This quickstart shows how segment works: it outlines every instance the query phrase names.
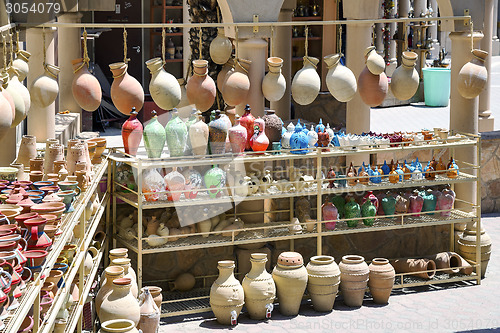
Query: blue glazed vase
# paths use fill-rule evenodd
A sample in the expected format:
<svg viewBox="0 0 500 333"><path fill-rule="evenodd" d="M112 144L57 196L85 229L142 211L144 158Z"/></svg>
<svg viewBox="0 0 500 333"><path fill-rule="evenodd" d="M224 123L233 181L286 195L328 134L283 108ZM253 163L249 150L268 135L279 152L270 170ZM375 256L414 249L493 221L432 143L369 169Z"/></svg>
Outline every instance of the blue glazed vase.
<svg viewBox="0 0 500 333"><path fill-rule="evenodd" d="M309 141L307 135L304 133L302 125L300 124L300 120L299 120L290 139L290 148L292 149L291 153L298 154L305 154L307 153L308 143Z"/></svg>
<svg viewBox="0 0 500 333"><path fill-rule="evenodd" d="M315 130L317 133L318 131L323 132L325 130L325 126L323 124L322 119L321 117L318 125L316 125Z"/></svg>

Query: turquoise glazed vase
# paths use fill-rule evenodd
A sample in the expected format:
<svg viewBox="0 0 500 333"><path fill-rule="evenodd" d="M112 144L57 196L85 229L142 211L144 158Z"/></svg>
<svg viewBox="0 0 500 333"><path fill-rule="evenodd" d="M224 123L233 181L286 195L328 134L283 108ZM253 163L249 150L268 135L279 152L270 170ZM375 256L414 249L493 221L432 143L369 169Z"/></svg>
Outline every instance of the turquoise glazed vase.
<svg viewBox="0 0 500 333"><path fill-rule="evenodd" d="M158 120L156 111L152 111L152 117L148 124L145 126L143 134L144 138L145 147L149 158L160 158L166 141L166 134L165 130Z"/></svg>
<svg viewBox="0 0 500 333"><path fill-rule="evenodd" d="M217 198L222 196L222 191L225 186L226 182L226 172L216 166L215 166L209 170L205 173L204 178L205 185L208 190L208 193L211 198Z"/></svg>
<svg viewBox="0 0 500 333"><path fill-rule="evenodd" d="M422 212L436 211L437 200L437 198L435 195L432 191L422 191L418 194L424 199L423 204ZM434 213L430 213L429 215L434 215Z"/></svg>
<svg viewBox="0 0 500 333"><path fill-rule="evenodd" d="M307 153L308 143L309 141L307 135L304 133L302 125L300 124L300 120L299 120L290 139L290 148L292 149L291 153L298 154L305 154Z"/></svg>
<svg viewBox="0 0 500 333"><path fill-rule="evenodd" d="M170 153L170 157L177 157L184 156L184 154L186 147L188 132L186 124L182 121L178 115L177 109L174 108L172 111L172 117L165 127L167 145Z"/></svg>
<svg viewBox="0 0 500 333"><path fill-rule="evenodd" d="M396 199L392 194L391 196L390 194L383 198L381 202L384 213L384 215L394 215L396 210Z"/></svg>
<svg viewBox="0 0 500 333"><path fill-rule="evenodd" d="M229 128L228 124L225 119L221 117L220 110L216 110L215 119L208 124L209 128L209 138L210 150L212 155L220 154L224 154L226 149L226 141Z"/></svg>

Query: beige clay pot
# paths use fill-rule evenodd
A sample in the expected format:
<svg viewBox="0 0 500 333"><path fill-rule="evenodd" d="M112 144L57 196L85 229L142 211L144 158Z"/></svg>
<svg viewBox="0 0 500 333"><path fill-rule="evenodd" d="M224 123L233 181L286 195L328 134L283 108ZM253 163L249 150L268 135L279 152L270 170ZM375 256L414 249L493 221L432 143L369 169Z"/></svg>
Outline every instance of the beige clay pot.
<svg viewBox="0 0 500 333"><path fill-rule="evenodd" d="M488 52L477 49L471 51L473 56L472 60L464 65L459 72L458 83L458 91L464 98L469 99L477 97L484 89L487 83L488 78L488 74L486 69L484 63L488 55Z"/></svg>
<svg viewBox="0 0 500 333"><path fill-rule="evenodd" d="M369 46L365 51L365 58L366 66L370 72L374 75L379 75L384 72L385 68L385 62L382 56L379 55L376 51L376 50L375 46Z"/></svg>
<svg viewBox="0 0 500 333"><path fill-rule="evenodd" d="M182 95L181 94L181 88L177 79L171 74L166 71L163 67L164 64L161 58L154 58L147 61L146 64L152 75L149 86L150 93L153 100L159 107L165 110L170 110L176 107L180 103Z"/></svg>
<svg viewBox="0 0 500 333"><path fill-rule="evenodd" d="M291 86L292 96L295 102L301 105L306 105L311 104L315 100L319 93L321 85L321 79L317 72L317 64L319 63L319 59L312 57L304 57L303 68L298 71L293 78Z"/></svg>
<svg viewBox="0 0 500 333"><path fill-rule="evenodd" d="M222 65L226 63L229 59L231 55L233 47L232 42L226 37L224 32L224 28L218 28L218 32L217 37L212 40L209 50L212 61L217 64Z"/></svg>
<svg viewBox="0 0 500 333"><path fill-rule="evenodd" d="M313 256L306 268L308 272L308 281L307 288L315 311L326 312L331 311L333 308L338 289L340 282L340 271L338 266L335 262L333 257L329 256Z"/></svg>
<svg viewBox="0 0 500 333"><path fill-rule="evenodd" d="M98 312L98 316L101 322L116 319L121 319L125 318L131 320L137 325L140 319L140 307L137 300L130 291L131 286L129 278L119 278L114 280L111 291L105 295L102 301L101 306Z"/></svg>
<svg viewBox="0 0 500 333"><path fill-rule="evenodd" d="M459 237L458 244L458 253L466 259L476 262L476 239L477 231L475 223L472 227L466 227L464 233ZM484 229L481 229L480 234L480 242L481 264L481 277L484 278L488 264L490 259L492 242L490 236L486 233Z"/></svg>
<svg viewBox="0 0 500 333"><path fill-rule="evenodd" d="M251 318L254 319L266 319L266 313L274 301L276 293L276 287L272 276L266 270L267 254L263 253L253 253L250 260L252 265L250 272L246 274L242 282L243 289L245 294L245 304Z"/></svg>
<svg viewBox="0 0 500 333"><path fill-rule="evenodd" d="M336 54L334 55L329 55L324 57L324 60L329 70L328 71L326 77L326 83L328 88L330 92L334 98L341 102L347 102L351 100L354 96L357 90L357 85L356 78L351 70L345 66L340 63L341 54Z"/></svg>
<svg viewBox="0 0 500 333"><path fill-rule="evenodd" d="M237 319L244 304L244 293L243 288L238 280L234 276L234 260L218 261L219 276L217 280L212 284L210 292L210 304L213 312L220 324L227 325L232 325L232 318Z"/></svg>
<svg viewBox="0 0 500 333"><path fill-rule="evenodd" d="M369 276L369 269L362 256L354 255L347 255L343 257L339 266L341 273L341 282L340 286L345 304L351 307L358 307L362 305L363 300Z"/></svg>
<svg viewBox="0 0 500 333"><path fill-rule="evenodd" d="M405 51L402 55L402 63L400 67L396 68L391 78L391 82L390 87L393 94L398 100L408 100L414 96L418 89L419 85L420 78L418 73L415 68L415 64L419 56L414 52Z"/></svg>
<svg viewBox="0 0 500 333"><path fill-rule="evenodd" d="M370 271L369 276L369 280L368 285L373 298L373 301L378 304L387 304L394 284L395 275L395 271L394 269L387 259L381 258L374 258L369 266Z"/></svg>
<svg viewBox="0 0 500 333"><path fill-rule="evenodd" d="M11 128L15 128L18 124L15 119L23 119L26 115L26 107L23 96L21 91L19 91L19 87L15 85L15 81L12 81L13 85L12 87L11 82L7 73L4 73L3 78L3 88L4 88L2 92L11 96L12 101L13 105L13 114Z"/></svg>
<svg viewBox="0 0 500 333"><path fill-rule="evenodd" d="M267 100L272 102L281 100L285 93L286 89L286 81L281 71L283 64L283 59L276 57L271 57L267 59L269 70L263 80L262 85L262 91L264 96Z"/></svg>
<svg viewBox="0 0 500 333"><path fill-rule="evenodd" d="M18 154L16 161L16 163L18 163L22 164L27 168L30 164L30 159L36 158L37 154L36 147L36 137L31 135L23 135L19 149Z"/></svg>
<svg viewBox="0 0 500 333"><path fill-rule="evenodd" d="M189 139L191 144L193 155L203 156L207 154L208 139L209 135L209 130L208 126L202 119L201 112L197 110L196 116L197 114L197 121L190 126L188 136L189 134Z"/></svg>
<svg viewBox="0 0 500 333"><path fill-rule="evenodd" d="M434 261L425 258L423 259L398 259L390 262L397 273L414 273L410 275L418 276L423 279L431 279L435 276L436 270L436 265Z"/></svg>
<svg viewBox="0 0 500 333"><path fill-rule="evenodd" d="M8 92L12 90L18 93L21 97L23 101L24 105L24 112L20 112L21 108L16 110L16 115L13 121L12 127L19 125L26 117L30 109L31 105L31 99L29 91L21 82L22 82L18 76L18 72L16 72L12 67L8 71L10 78L9 84L7 88Z"/></svg>
<svg viewBox="0 0 500 333"><path fill-rule="evenodd" d="M123 267L115 266L108 266L104 271L106 281L101 287L95 297L95 302L96 310L98 313L104 298L112 289L112 284L115 279L123 277L124 271Z"/></svg>
<svg viewBox="0 0 500 333"><path fill-rule="evenodd" d="M58 76L60 70L58 66L50 65L47 65L44 73L36 79L33 82L30 89L31 102L36 105L43 108L47 107L53 103L56 99L58 95L59 91L59 87L57 79L57 74Z"/></svg>
<svg viewBox="0 0 500 333"><path fill-rule="evenodd" d="M15 118L15 108L14 103L10 94L0 87L2 89L2 93L0 93L0 140L4 136L11 127ZM8 94L9 99L6 98Z"/></svg>
<svg viewBox="0 0 500 333"><path fill-rule="evenodd" d="M244 102L248 94L250 87L250 81L248 76L248 72L251 65L251 61L242 59L239 59L235 66L235 71L229 71L226 75L222 89L222 94L224 99L227 104L231 106L235 106Z"/></svg>

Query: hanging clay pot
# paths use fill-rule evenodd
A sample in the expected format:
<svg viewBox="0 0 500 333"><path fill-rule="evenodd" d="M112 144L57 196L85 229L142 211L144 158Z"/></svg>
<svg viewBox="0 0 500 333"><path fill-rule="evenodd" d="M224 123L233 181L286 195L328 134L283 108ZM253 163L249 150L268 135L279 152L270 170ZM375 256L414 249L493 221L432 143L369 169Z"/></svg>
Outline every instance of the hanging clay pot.
<svg viewBox="0 0 500 333"><path fill-rule="evenodd" d="M152 110L152 118L144 128L143 134L145 147L149 158L160 158L166 141L166 136L165 129L158 120L156 111Z"/></svg>
<svg viewBox="0 0 500 333"><path fill-rule="evenodd" d="M347 102L351 100L354 96L357 90L357 85L356 78L351 70L340 63L341 56L339 53L334 55L329 55L324 57L324 60L327 65L328 69L329 69L326 76L326 83L329 90L333 97L340 102Z"/></svg>
<svg viewBox="0 0 500 333"><path fill-rule="evenodd" d="M241 155L244 152L247 140L247 129L240 124L240 117L237 115L236 117L235 126L228 129L228 137L231 144L232 153Z"/></svg>
<svg viewBox="0 0 500 333"><path fill-rule="evenodd" d="M8 71L10 78L9 84L7 88L8 91L14 91L18 93L21 97L23 101L24 105L24 112L17 112L22 109L16 110L16 115L12 123L12 128L20 124L22 120L24 120L31 106L31 99L29 91L21 82L19 76L18 78L18 73L15 69L11 67Z"/></svg>
<svg viewBox="0 0 500 333"><path fill-rule="evenodd" d="M469 99L477 97L484 89L487 83L488 77L488 72L484 65L488 55L488 52L477 49L471 51L473 57L471 61L465 64L460 70L458 78L458 85L457 87L459 92L464 98Z"/></svg>
<svg viewBox="0 0 500 333"><path fill-rule="evenodd" d="M191 144L191 148L194 155L203 156L207 154L207 150L209 134L209 130L208 125L202 120L201 111L196 111L197 121L189 127L189 140Z"/></svg>
<svg viewBox="0 0 500 333"><path fill-rule="evenodd" d="M217 88L221 93L223 88L227 74L234 71L234 61L231 57L223 66L221 70L219 72L216 79L217 81Z"/></svg>
<svg viewBox="0 0 500 333"><path fill-rule="evenodd" d="M266 136L265 131L265 124L264 120L259 117L254 121L254 132L251 138L250 139L250 144L253 151L258 152L264 151L268 148L269 144L269 138Z"/></svg>
<svg viewBox="0 0 500 333"><path fill-rule="evenodd" d="M327 312L332 310L339 286L340 282L340 276L341 274L338 266L335 262L333 257L324 255L325 256L313 256L307 266L308 278L307 289L310 296L315 311L323 312Z"/></svg>
<svg viewBox="0 0 500 333"><path fill-rule="evenodd" d="M181 88L177 79L163 68L164 63L161 58L157 57L146 61L146 64L152 75L149 86L149 91L154 102L163 110L170 110L179 105L181 99Z"/></svg>
<svg viewBox="0 0 500 333"><path fill-rule="evenodd" d="M279 310L282 315L287 316L294 316L298 315L301 301L308 282L308 274L306 269L303 264L303 260L302 255L296 252L283 252L278 256L277 264L272 273L272 276L276 285L279 302Z"/></svg>
<svg viewBox="0 0 500 333"><path fill-rule="evenodd" d="M143 132L143 127L141 123L137 118L138 111L133 107L128 120L123 123L121 133L125 151L125 153L134 156L137 154L137 151L141 141Z"/></svg>
<svg viewBox="0 0 500 333"><path fill-rule="evenodd" d="M265 134L268 138L270 143L277 142L281 142L283 122L280 117L276 115L274 110L265 110L266 114L262 118L265 123L265 131L264 129ZM268 149L270 150L272 149L272 145L270 144Z"/></svg>
<svg viewBox="0 0 500 333"><path fill-rule="evenodd" d="M251 109L248 103L245 107L245 113L241 116L240 120L240 124L247 129L247 142L245 148L246 150L250 150L251 148L250 144L250 140L254 133L254 124L255 118L251 113Z"/></svg>
<svg viewBox="0 0 500 333"><path fill-rule="evenodd" d="M382 56L379 55L376 51L376 50L375 46L369 46L369 47L365 49L365 58L366 66L370 72L374 75L379 75L384 72L385 68L385 62Z"/></svg>
<svg viewBox="0 0 500 333"><path fill-rule="evenodd" d="M387 259L381 258L374 258L369 266L369 278L368 285L373 298L373 301L378 304L387 304L390 295L394 284L395 275L395 271L394 269Z"/></svg>
<svg viewBox="0 0 500 333"><path fill-rule="evenodd" d="M418 73L415 68L415 64L419 56L414 52L408 51L402 52L402 63L400 67L396 68L392 75L391 80L390 87L393 94L397 99L402 101L411 99L415 94L418 90L420 78Z"/></svg>
<svg viewBox="0 0 500 333"><path fill-rule="evenodd" d="M184 156L188 136L187 127L185 123L181 119L178 114L177 109L173 109L172 113L172 117L165 127L166 136L166 140L169 151L171 157L177 157Z"/></svg>
<svg viewBox="0 0 500 333"><path fill-rule="evenodd" d="M293 79L291 86L292 96L295 102L301 105L307 105L312 103L316 98L318 96L321 85L321 79L317 72L317 64L319 63L319 59L312 57L304 57L303 64L303 68L296 73Z"/></svg>
<svg viewBox="0 0 500 333"><path fill-rule="evenodd" d="M19 76L19 81L25 81L23 80L27 77L29 70L29 59L31 55L31 53L27 51L23 50L18 50L20 51L15 54L17 55L16 59L12 62L12 68L16 70Z"/></svg>
<svg viewBox="0 0 500 333"><path fill-rule="evenodd" d="M209 50L212 61L217 64L222 65L226 63L231 56L233 47L232 42L225 36L223 27L219 27L217 30L218 33L216 38L214 38L210 44Z"/></svg>
<svg viewBox="0 0 500 333"><path fill-rule="evenodd" d="M18 124L15 120L25 116L26 112L26 108L23 97L14 84L13 88L10 83L9 76L7 73L3 73L2 77L3 81L3 88L2 93L5 95L10 95L12 102L11 108L13 105L12 121L11 128L15 128Z"/></svg>
<svg viewBox="0 0 500 333"><path fill-rule="evenodd" d="M196 105L196 108L202 112L207 111L212 106L215 101L216 93L216 88L215 83L212 78L208 74L208 60L193 60L193 75L188 80L186 87L186 91L189 102Z"/></svg>
<svg viewBox="0 0 500 333"><path fill-rule="evenodd" d="M127 70L128 68L128 64L121 62L109 64L109 66L114 78L111 88L111 97L114 105L120 112L126 115L130 115L132 108L140 111L142 109L144 102L144 92L142 86L135 78L128 74Z"/></svg>
<svg viewBox="0 0 500 333"><path fill-rule="evenodd" d="M262 82L262 91L264 96L267 100L272 102L281 100L285 93L286 89L286 81L281 71L283 64L283 59L276 57L271 57L267 59L269 70Z"/></svg>
<svg viewBox="0 0 500 333"><path fill-rule="evenodd" d="M219 275L216 281L212 285L210 291L210 306L219 323L225 325L235 325L238 317L244 304L244 290L240 283L234 276L234 261L228 260L218 262Z"/></svg>
<svg viewBox="0 0 500 333"><path fill-rule="evenodd" d="M358 87L359 93L362 99L365 104L371 107L375 107L381 104L384 100L387 94L388 90L388 81L387 77L385 73L381 73L380 75L375 75L370 72L366 66L359 76L358 81Z"/></svg>
<svg viewBox="0 0 500 333"><path fill-rule="evenodd" d="M102 301L101 306L98 312L98 316L101 322L116 319L128 319L132 321L137 325L140 319L140 309L138 301L130 292L131 284L131 278L118 278L113 281L112 291L105 295Z"/></svg>
<svg viewBox="0 0 500 333"><path fill-rule="evenodd" d="M158 329L160 322L160 312L153 299L148 287L145 287L140 299L139 305L140 307L140 320L137 326L143 333L156 333Z"/></svg>
<svg viewBox="0 0 500 333"><path fill-rule="evenodd" d="M362 256L354 255L347 255L343 257L339 266L341 273L341 279L340 288L346 305L352 307L358 307L362 305L363 300L369 277L369 269Z"/></svg>
<svg viewBox="0 0 500 333"><path fill-rule="evenodd" d="M222 196L222 190L225 186L226 182L226 175L225 171L217 167L213 167L206 172L204 176L204 182L207 189L210 197L215 198Z"/></svg>
<svg viewBox="0 0 500 333"><path fill-rule="evenodd" d="M15 109L13 107L13 101L12 104L10 103L2 92L1 94L0 92L0 139L4 137L7 133L7 132L11 127L12 126L15 113ZM4 91L6 90L1 89ZM12 97L11 100L12 102Z"/></svg>
<svg viewBox="0 0 500 333"><path fill-rule="evenodd" d="M72 60L72 64L75 75L72 82L72 92L76 102L83 110L91 112L96 110L100 106L102 97L102 90L98 80L89 71L86 63L84 63L82 58Z"/></svg>
<svg viewBox="0 0 500 333"><path fill-rule="evenodd" d="M59 67L53 65L47 64L45 68L45 72L40 76L34 80L30 88L31 102L36 105L43 108L47 107L53 103L56 99L58 95L59 91L59 86L57 80L57 76L60 70Z"/></svg>
<svg viewBox="0 0 500 333"><path fill-rule="evenodd" d="M16 163L23 164L26 168L29 164L30 159L35 158L36 158L37 154L36 147L36 137L31 135L23 135L20 145L16 161Z"/></svg>
<svg viewBox="0 0 500 333"><path fill-rule="evenodd" d="M210 150L212 155L220 154L224 154L226 149L226 141L229 128L228 122L221 116L220 110L215 110L215 119L211 121L208 125L209 129L209 134Z"/></svg>
<svg viewBox="0 0 500 333"><path fill-rule="evenodd" d="M167 197L169 201L179 201L183 191L185 188L186 178L174 168L174 170L167 174L164 178L166 186L167 193Z"/></svg>
<svg viewBox="0 0 500 333"><path fill-rule="evenodd" d="M250 261L252 266L250 272L246 274L242 282L242 286L244 291L245 301L245 305L251 318L254 319L265 319L270 317L271 313L272 305L274 301L276 293L276 288L275 283L271 275L266 270L267 254L263 253L252 253L250 256Z"/></svg>
<svg viewBox="0 0 500 333"><path fill-rule="evenodd" d="M251 61L242 59L238 59L235 66L235 70L227 73L224 82L222 89L222 95L226 103L231 106L235 106L245 101L247 97L250 87L250 81L248 76L248 72L251 65Z"/></svg>

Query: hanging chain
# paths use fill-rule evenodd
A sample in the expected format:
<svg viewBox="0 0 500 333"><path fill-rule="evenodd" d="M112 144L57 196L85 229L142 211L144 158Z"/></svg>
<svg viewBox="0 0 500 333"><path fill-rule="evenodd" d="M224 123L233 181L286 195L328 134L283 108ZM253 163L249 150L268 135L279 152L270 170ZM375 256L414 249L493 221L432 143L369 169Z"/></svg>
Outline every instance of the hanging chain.
<svg viewBox="0 0 500 333"><path fill-rule="evenodd" d="M308 57L308 36L309 28L306 24L305 29L305 57Z"/></svg>
<svg viewBox="0 0 500 333"><path fill-rule="evenodd" d="M83 56L82 63L79 67L74 70L74 73L76 73L80 70L81 70L86 64L88 68L89 66L90 59L88 55L87 42L87 37L88 35L86 30L84 26L83 35Z"/></svg>
<svg viewBox="0 0 500 333"><path fill-rule="evenodd" d="M199 59L202 59L202 50L203 46L202 35L202 29L200 26L199 35Z"/></svg>
<svg viewBox="0 0 500 333"><path fill-rule="evenodd" d="M128 53L127 46L127 32L125 28L124 27L123 34L123 43L124 59L123 61L126 65L130 60L131 59L127 58L127 51Z"/></svg>
<svg viewBox="0 0 500 333"><path fill-rule="evenodd" d="M162 42L161 46L162 50L162 60L164 65L166 61L165 53L166 55L166 47L165 43L166 35L166 30L164 26L162 29Z"/></svg>

